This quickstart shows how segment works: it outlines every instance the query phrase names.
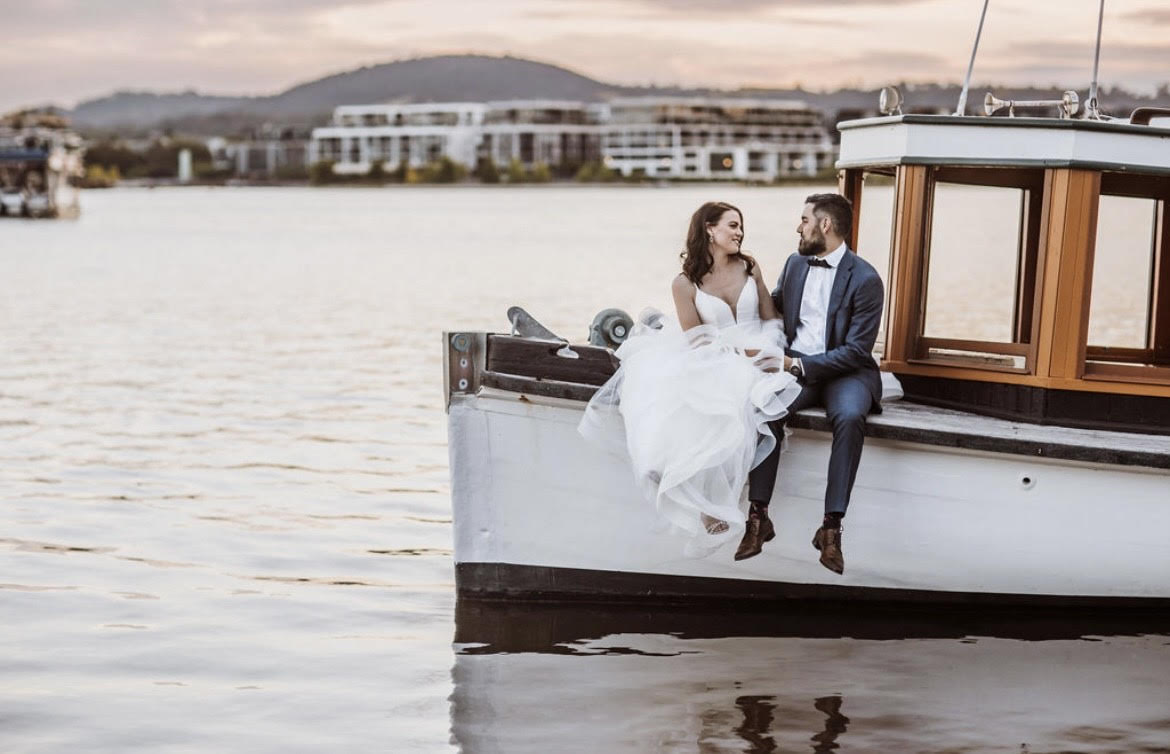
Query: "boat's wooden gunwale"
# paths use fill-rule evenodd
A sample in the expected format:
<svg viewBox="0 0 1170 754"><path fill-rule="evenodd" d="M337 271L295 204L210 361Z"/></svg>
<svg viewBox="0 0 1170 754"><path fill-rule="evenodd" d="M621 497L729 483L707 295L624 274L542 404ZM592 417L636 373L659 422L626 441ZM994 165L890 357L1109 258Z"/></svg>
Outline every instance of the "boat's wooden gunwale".
<svg viewBox="0 0 1170 754"><path fill-rule="evenodd" d="M905 401L883 403L883 413L870 416L866 426L866 436L896 441L1000 453L1027 457L1170 470L1170 436L1031 424ZM564 399L586 403L596 392L598 386L485 371L480 379L483 386L516 394L520 398L528 396ZM823 409L807 409L791 416L788 423L791 428L822 432L832 431Z"/></svg>

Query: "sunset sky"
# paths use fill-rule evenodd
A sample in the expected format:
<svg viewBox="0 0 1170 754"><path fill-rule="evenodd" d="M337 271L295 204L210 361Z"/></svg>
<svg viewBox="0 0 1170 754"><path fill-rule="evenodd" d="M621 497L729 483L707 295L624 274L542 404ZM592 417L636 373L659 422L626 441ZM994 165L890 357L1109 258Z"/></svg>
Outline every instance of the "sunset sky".
<svg viewBox="0 0 1170 754"><path fill-rule="evenodd" d="M507 54L557 64L609 83L728 87L804 85L815 90L855 84L875 86L902 80L958 82L964 75L983 0L461 0L32 0L6 3L2 15L0 110L50 102L67 106L120 89L175 91L191 89L210 94L271 94L324 75L407 57L460 52ZM977 82L1055 84L1087 90L1091 74L1098 0L992 0L974 77ZM1112 0L1106 4L1101 81L1149 92L1170 78L1170 4L1162 0Z"/></svg>

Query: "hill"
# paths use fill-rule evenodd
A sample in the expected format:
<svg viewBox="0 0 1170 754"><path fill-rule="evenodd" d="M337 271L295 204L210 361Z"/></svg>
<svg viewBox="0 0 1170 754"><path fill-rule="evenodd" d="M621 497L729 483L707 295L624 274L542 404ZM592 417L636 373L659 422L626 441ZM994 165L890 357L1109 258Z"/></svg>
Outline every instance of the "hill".
<svg viewBox="0 0 1170 754"><path fill-rule="evenodd" d="M449 55L399 61L361 68L298 85L276 95L263 97L229 97L201 95L193 92L174 94L123 92L79 104L68 114L76 126L85 129L149 128L165 124L180 125L183 120L219 122L224 119L212 117L230 115L227 121L241 123L278 119L307 124L324 122L337 105L398 101L471 101L520 98L548 98L593 101L622 91L622 87L614 87L557 66L517 58L470 55Z"/></svg>
<svg viewBox="0 0 1170 754"><path fill-rule="evenodd" d="M75 125L84 131L142 132L163 127L194 135L237 135L266 124L306 127L325 123L336 105L385 102L476 101L503 99L559 99L595 101L612 97L652 94L716 95L798 99L825 110L830 118L874 109L877 99L876 89L844 89L828 92L782 89L726 90L630 87L607 84L558 66L518 58L475 55L446 55L385 63L327 76L270 96L240 97L202 95L192 91L169 94L125 91L82 103L67 114ZM952 109L958 100L959 86L946 84L902 85L908 108L919 110ZM1100 99L1105 110L1122 116L1138 105L1170 105L1170 90L1164 85L1153 98L1118 89L1102 90ZM1060 90L1053 87L990 87L972 86L969 112L980 108L983 92L990 88L1005 99L1059 98Z"/></svg>

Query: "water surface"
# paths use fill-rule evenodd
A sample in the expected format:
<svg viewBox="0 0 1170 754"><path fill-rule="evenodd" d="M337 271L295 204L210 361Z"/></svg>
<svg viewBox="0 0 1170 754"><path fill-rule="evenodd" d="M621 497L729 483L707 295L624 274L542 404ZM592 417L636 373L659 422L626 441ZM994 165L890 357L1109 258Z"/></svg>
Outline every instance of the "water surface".
<svg viewBox="0 0 1170 754"><path fill-rule="evenodd" d="M1086 640L1077 633L1046 641L915 632L864 638L839 630L746 627L734 613L717 634L680 634L681 617L585 627L580 617L539 611L534 625L560 625L549 644L526 643L533 619L488 612L456 626L440 334L444 329L506 330L505 308L520 303L559 333L582 340L594 313L609 306L666 308L687 217L706 198L728 199L746 212L747 242L771 277L792 247L798 210L808 189L689 186L581 188L192 189L87 191L79 221L0 222L0 749L6 752L583 751L917 751L1156 751L1170 739L1170 724L1148 704L1165 686L1167 646L1157 631ZM884 269L882 250L862 250Z"/></svg>

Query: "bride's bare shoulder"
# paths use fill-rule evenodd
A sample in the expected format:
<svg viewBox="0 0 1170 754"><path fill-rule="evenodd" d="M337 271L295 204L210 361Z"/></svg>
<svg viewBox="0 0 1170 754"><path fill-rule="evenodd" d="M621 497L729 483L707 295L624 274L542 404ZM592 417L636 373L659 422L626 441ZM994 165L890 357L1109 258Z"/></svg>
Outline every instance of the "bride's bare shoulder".
<svg viewBox="0 0 1170 754"><path fill-rule="evenodd" d="M672 292L676 294L692 294L696 286L683 273L679 273L672 281Z"/></svg>
<svg viewBox="0 0 1170 754"><path fill-rule="evenodd" d="M750 271L750 275L754 278L758 280L762 279L762 272L761 267L758 261L754 256L741 252L741 256L750 263L751 270Z"/></svg>

